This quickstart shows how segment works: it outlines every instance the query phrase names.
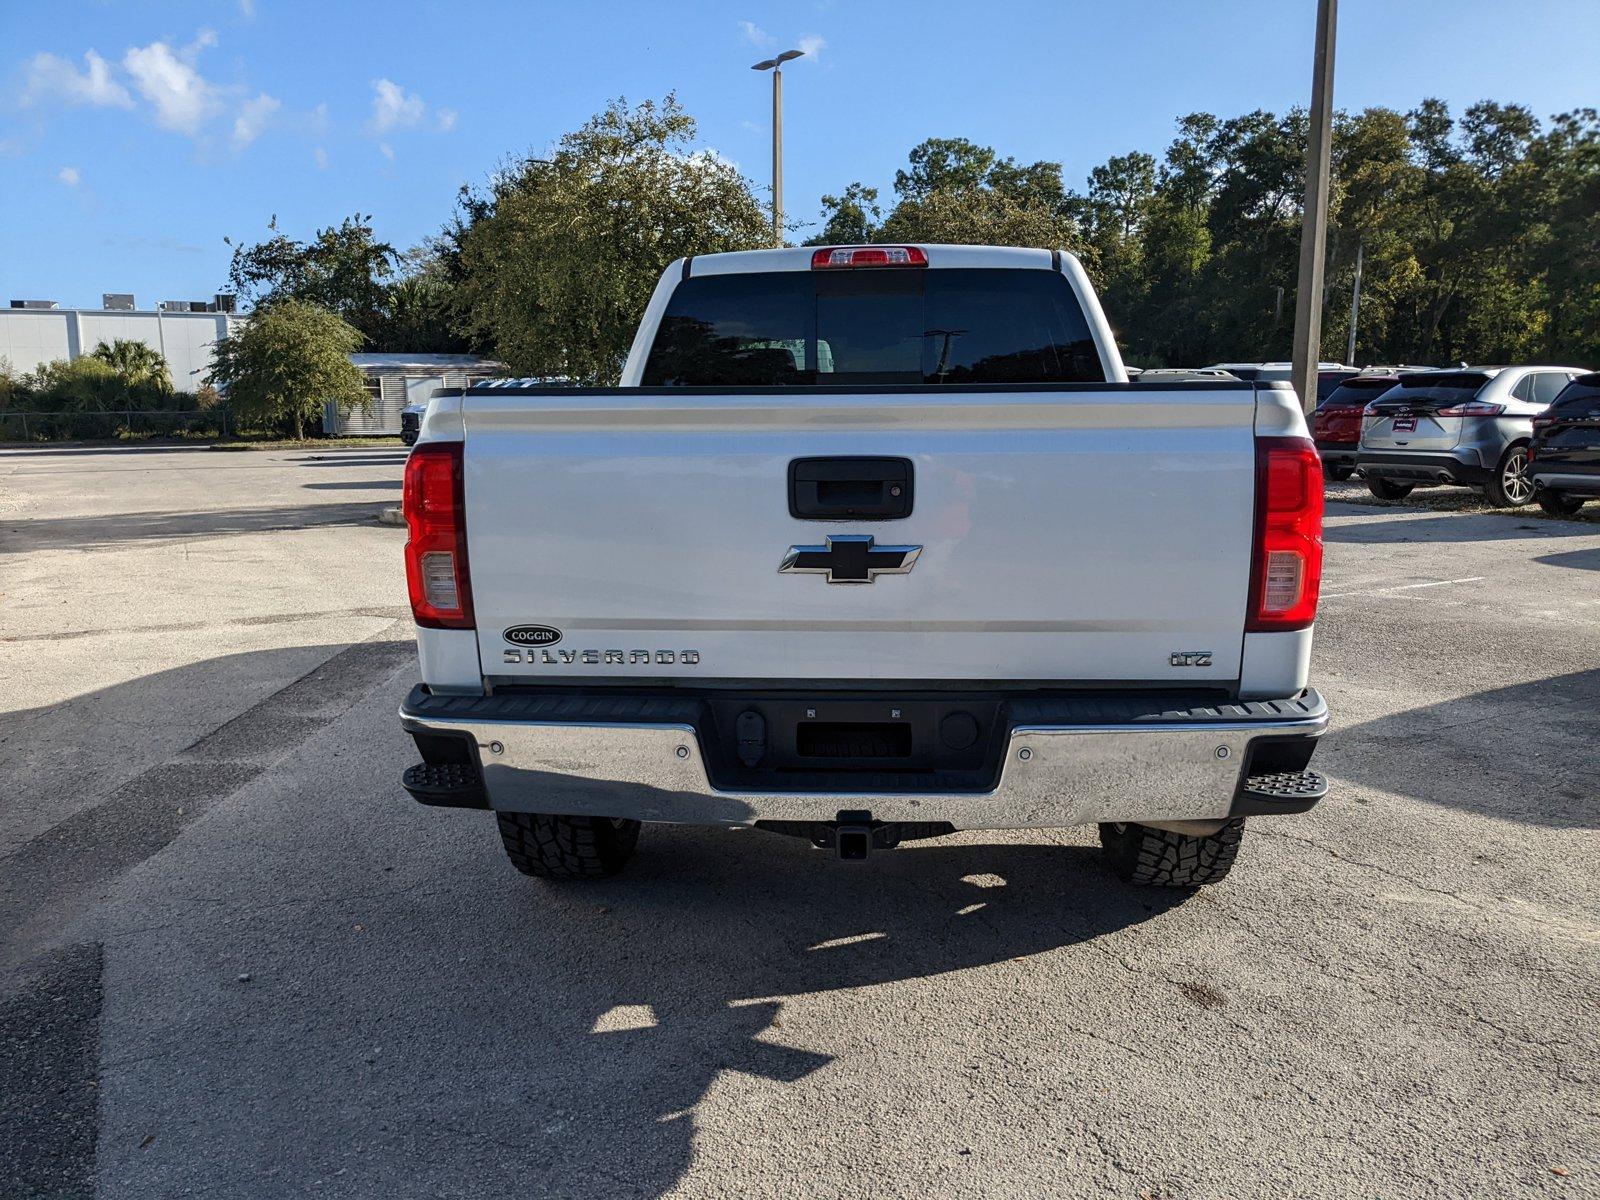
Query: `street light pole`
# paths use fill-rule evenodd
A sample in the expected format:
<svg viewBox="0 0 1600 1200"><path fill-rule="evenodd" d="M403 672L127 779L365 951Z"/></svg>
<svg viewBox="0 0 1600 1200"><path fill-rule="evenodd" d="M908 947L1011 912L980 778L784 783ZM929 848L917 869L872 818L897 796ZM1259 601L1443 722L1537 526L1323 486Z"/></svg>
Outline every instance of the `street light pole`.
<svg viewBox="0 0 1600 1200"><path fill-rule="evenodd" d="M772 185L773 197L772 202L774 241L777 246L783 246L782 99L782 64L802 56L805 52L792 48L771 59L754 64L751 69L758 71L772 70Z"/></svg>
<svg viewBox="0 0 1600 1200"><path fill-rule="evenodd" d="M1306 159L1306 182L1296 304L1292 375L1303 409L1309 413L1316 403L1317 366L1320 355L1321 318L1327 225L1337 0L1318 0L1313 79Z"/></svg>

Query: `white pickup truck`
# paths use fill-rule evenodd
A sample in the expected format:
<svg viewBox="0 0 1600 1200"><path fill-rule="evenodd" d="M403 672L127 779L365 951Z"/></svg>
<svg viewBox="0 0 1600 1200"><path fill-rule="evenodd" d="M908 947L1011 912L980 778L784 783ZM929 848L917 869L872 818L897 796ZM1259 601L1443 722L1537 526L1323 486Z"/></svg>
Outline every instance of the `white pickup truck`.
<svg viewBox="0 0 1600 1200"><path fill-rule="evenodd" d="M545 879L612 875L632 856L644 821L748 826L803 837L849 861L909 840L975 829L1041 829L1096 823L1110 866L1128 881L1192 888L1228 873L1247 817L1306 811L1327 789L1308 765L1328 712L1306 681L1321 568L1322 471L1299 407L1287 385L1208 381L1132 385L1082 266L1064 251L929 245L779 249L684 258L667 269L645 313L617 388L551 387L508 380L437 395L405 470L406 560L423 676L400 712L421 756L403 783L422 803L493 810L512 863Z"/></svg>

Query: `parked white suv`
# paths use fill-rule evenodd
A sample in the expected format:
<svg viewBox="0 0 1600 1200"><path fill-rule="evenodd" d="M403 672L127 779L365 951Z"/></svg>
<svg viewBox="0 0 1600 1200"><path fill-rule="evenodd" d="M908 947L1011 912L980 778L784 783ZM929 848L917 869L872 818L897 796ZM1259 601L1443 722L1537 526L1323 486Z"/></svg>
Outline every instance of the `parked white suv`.
<svg viewBox="0 0 1600 1200"><path fill-rule="evenodd" d="M1212 380L1132 385L1083 268L1066 252L957 246L792 248L691 258L667 269L644 316L617 388L552 388L514 379L436 395L406 469L407 567L423 677L400 712L423 760L405 773L405 786L422 803L493 809L513 864L546 879L611 875L633 854L643 821L743 825L804 837L846 859L959 829L1063 827L1095 822L1111 864L1126 880L1187 887L1220 879L1233 863L1246 817L1305 811L1327 791L1308 763L1329 718L1307 675L1321 567L1322 468L1288 386Z"/></svg>
<svg viewBox="0 0 1600 1200"><path fill-rule="evenodd" d="M1370 402L1365 409L1356 463L1374 496L1388 500L1402 499L1420 484L1458 484L1476 488L1496 507L1516 507L1533 501L1534 485L1528 474L1528 451L1533 418L1545 412L1556 395L1583 370L1575 367L1486 367L1403 372L1397 384Z"/></svg>

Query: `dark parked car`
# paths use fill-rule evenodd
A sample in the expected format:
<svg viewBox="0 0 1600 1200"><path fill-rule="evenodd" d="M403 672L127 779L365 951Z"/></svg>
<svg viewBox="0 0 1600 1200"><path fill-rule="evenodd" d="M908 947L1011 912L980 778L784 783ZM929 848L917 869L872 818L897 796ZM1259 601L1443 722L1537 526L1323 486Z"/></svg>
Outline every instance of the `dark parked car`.
<svg viewBox="0 0 1600 1200"><path fill-rule="evenodd" d="M1563 516L1574 515L1588 499L1600 498L1600 372L1578 376L1556 397L1545 414L1533 419L1533 435L1529 447L1529 475L1536 489L1535 499L1548 514Z"/></svg>
<svg viewBox="0 0 1600 1200"><path fill-rule="evenodd" d="M1396 384L1399 376L1393 371L1343 375L1324 395L1313 413L1313 438L1324 465L1325 478L1335 481L1349 480L1355 468L1364 410L1367 404ZM1319 393L1323 385L1319 376Z"/></svg>
<svg viewBox="0 0 1600 1200"><path fill-rule="evenodd" d="M427 402L406 406L400 413L402 442L408 447L414 445L420 436L420 426L427 407Z"/></svg>

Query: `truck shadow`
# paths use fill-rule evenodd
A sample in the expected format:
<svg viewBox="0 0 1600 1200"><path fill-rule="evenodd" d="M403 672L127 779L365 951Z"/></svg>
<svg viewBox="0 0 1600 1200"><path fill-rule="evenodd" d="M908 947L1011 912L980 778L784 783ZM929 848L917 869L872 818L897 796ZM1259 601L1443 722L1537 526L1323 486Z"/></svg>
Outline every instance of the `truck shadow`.
<svg viewBox="0 0 1600 1200"><path fill-rule="evenodd" d="M379 1116L415 1109L411 1090L437 1077L453 1082L424 1104L468 1142L449 1151L438 1179L419 1179L419 1193L464 1171L479 1195L661 1196L677 1186L695 1158L697 1138L715 1137L719 1162L734 1143L784 1144L784 1132L757 1123L741 1132L739 1115L719 1104L714 1125L696 1113L714 1087L752 1088L725 1078L730 1073L827 1097L826 1069L841 1055L872 1057L879 1040L893 1047L916 1035L917 1005L938 998L940 987L883 997L881 1009L853 998L805 1006L806 1023L791 1030L784 1011L795 996L821 996L999 964L1076 946L1151 918L1184 899L1182 895L1137 893L1116 883L1087 846L917 843L876 857L864 867L835 863L802 842L759 832L650 827L629 875L597 886L554 888L513 878L504 905L491 906L459 956L448 1030L439 1030L436 1011L389 1012L391 1027L416 1023L406 1040L405 1095L371 1096ZM961 1085L985 1063L983 1016L974 1014L971 1041L947 1046L932 1069ZM439 1155L435 1129L406 1132L405 1158ZM749 1099L783 1111L808 1104L804 1095L770 1093L757 1082ZM474 1086L463 1095L463 1063Z"/></svg>

